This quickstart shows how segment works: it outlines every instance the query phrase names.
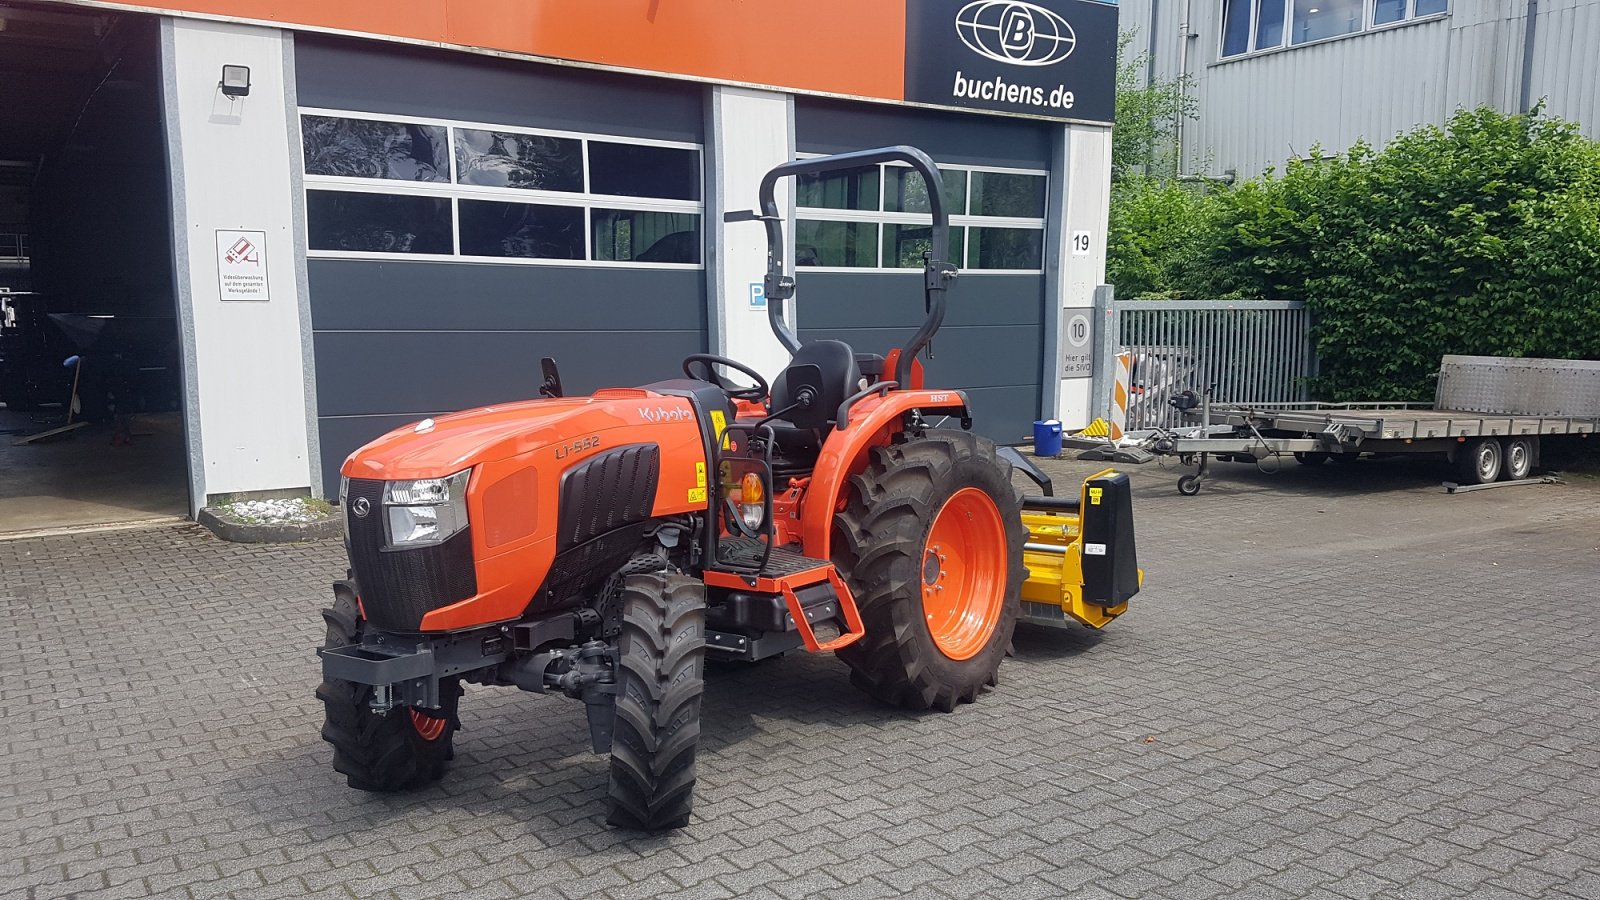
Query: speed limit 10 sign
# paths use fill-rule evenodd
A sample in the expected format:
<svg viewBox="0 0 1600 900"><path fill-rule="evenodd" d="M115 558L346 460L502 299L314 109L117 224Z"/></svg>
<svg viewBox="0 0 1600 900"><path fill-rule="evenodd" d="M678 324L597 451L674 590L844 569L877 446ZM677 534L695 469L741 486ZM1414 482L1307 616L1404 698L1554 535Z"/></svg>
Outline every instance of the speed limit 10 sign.
<svg viewBox="0 0 1600 900"><path fill-rule="evenodd" d="M1062 377L1086 377L1092 375L1092 353L1091 346L1092 328L1089 315L1085 312L1072 312L1067 317L1064 328Z"/></svg>

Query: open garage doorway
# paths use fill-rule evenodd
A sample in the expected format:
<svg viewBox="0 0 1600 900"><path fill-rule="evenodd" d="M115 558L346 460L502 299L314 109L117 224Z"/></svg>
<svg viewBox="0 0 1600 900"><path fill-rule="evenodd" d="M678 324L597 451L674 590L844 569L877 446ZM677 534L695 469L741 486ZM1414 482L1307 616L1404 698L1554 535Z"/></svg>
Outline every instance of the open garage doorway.
<svg viewBox="0 0 1600 900"><path fill-rule="evenodd" d="M50 528L105 524L188 514L189 497L171 247L157 19L49 4L0 1L0 406L0 535Z"/></svg>

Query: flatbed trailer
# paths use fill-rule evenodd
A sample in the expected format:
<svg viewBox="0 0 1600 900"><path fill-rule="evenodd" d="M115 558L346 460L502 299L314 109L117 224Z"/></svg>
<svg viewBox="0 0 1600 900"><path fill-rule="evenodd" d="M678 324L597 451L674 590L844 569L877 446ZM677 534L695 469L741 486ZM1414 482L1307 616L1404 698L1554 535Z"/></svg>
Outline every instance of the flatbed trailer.
<svg viewBox="0 0 1600 900"><path fill-rule="evenodd" d="M1307 465L1352 461L1365 454L1386 456L1427 453L1454 465L1456 479L1463 485L1526 479L1538 464L1541 436L1591 435L1600 429L1600 362L1589 361L1448 356L1442 361L1436 403L1280 403L1214 404L1190 396L1188 405L1200 411L1200 427L1190 430L1159 430L1143 440L1143 448L1197 466L1196 473L1179 478L1179 493L1197 494L1207 475L1209 457L1253 461L1288 455ZM1182 409L1182 397L1172 401Z"/></svg>

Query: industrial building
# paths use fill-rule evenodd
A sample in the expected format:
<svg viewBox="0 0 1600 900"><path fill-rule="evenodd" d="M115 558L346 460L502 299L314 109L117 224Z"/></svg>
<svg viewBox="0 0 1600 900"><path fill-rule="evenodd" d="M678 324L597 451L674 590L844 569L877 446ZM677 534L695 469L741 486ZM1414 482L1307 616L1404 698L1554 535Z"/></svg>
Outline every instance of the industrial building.
<svg viewBox="0 0 1600 900"><path fill-rule="evenodd" d="M1600 0L1122 0L1122 30L1130 36L1124 56L1146 60L1144 78L1170 81L1184 75L1199 118L1178 124L1182 174L1248 178L1310 154L1314 146L1336 154L1362 139L1377 146L1421 124L1443 124L1456 109L1488 105L1504 112L1523 112L1542 101L1547 114L1577 122L1589 136L1600 137Z"/></svg>
<svg viewBox="0 0 1600 900"><path fill-rule="evenodd" d="M963 271L929 368L929 384L967 388L982 432L1014 444L1038 417L1087 421L1089 334L1062 335L1063 311L1087 310L1104 271L1117 6L1095 0L703 3L615 0L562 3L524 0L3 2L0 6L0 298L7 312L0 355L0 400L10 437L25 438L72 415L99 423L56 439L7 448L0 498L79 502L73 492L162 487L160 502L108 500L85 516L194 511L227 495L332 494L341 462L354 448L392 428L446 411L534 396L543 355L556 358L570 393L673 377L686 353L731 354L773 374L785 360L768 327L760 286L766 255L760 223L724 223L723 213L752 207L761 173L787 158L894 144L918 145L940 162L955 227L950 254ZM927 247L926 193L896 165L800 183L785 211L799 275L798 330L882 353L921 320L920 252Z"/></svg>

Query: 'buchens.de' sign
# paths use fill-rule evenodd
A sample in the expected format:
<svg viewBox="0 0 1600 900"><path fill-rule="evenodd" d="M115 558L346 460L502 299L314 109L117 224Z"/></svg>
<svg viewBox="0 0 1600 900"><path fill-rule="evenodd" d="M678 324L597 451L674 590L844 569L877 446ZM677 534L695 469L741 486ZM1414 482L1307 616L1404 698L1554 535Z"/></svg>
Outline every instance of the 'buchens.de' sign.
<svg viewBox="0 0 1600 900"><path fill-rule="evenodd" d="M1118 7L1094 0L923 0L909 4L907 22L905 99L914 102L1009 112L1056 119L1111 123L1114 118Z"/></svg>

